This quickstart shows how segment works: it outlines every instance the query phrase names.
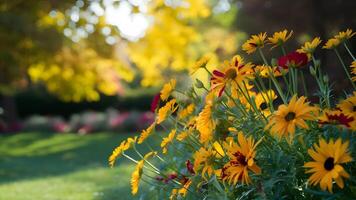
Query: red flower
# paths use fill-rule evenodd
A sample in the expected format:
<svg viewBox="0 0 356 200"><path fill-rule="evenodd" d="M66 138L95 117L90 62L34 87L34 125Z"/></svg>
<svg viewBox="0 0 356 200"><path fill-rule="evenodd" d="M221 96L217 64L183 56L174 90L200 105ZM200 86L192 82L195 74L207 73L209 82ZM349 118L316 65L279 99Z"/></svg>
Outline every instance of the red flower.
<svg viewBox="0 0 356 200"><path fill-rule="evenodd" d="M351 116L346 115L343 113L339 111L334 112L326 113L327 121L319 121L320 124L334 124L343 125L350 129L351 126L351 122L355 121L353 120L355 119Z"/></svg>
<svg viewBox="0 0 356 200"><path fill-rule="evenodd" d="M155 111L158 106L160 99L160 93L159 93L155 95L152 101L151 106L151 111L154 112L155 112Z"/></svg>
<svg viewBox="0 0 356 200"><path fill-rule="evenodd" d="M173 173L172 173L168 175L168 180L172 180L177 178L177 174Z"/></svg>
<svg viewBox="0 0 356 200"><path fill-rule="evenodd" d="M186 163L186 167L189 173L190 173L194 175L195 173L194 169L193 168L193 164L189 161L191 160L187 160Z"/></svg>
<svg viewBox="0 0 356 200"><path fill-rule="evenodd" d="M300 67L306 65L308 61L308 55L304 53L292 52L284 56L280 57L278 60L278 66L284 68L284 69L288 69L288 67Z"/></svg>

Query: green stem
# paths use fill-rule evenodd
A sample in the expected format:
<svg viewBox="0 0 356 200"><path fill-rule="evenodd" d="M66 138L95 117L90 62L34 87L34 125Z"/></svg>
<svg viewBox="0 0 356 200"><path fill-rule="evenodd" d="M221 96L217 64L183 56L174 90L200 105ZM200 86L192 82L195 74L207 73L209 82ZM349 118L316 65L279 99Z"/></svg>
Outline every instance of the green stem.
<svg viewBox="0 0 356 200"><path fill-rule="evenodd" d="M347 45L345 41L343 44L347 51L350 55L355 62L356 60L356 58L355 58L350 50Z"/></svg>
<svg viewBox="0 0 356 200"><path fill-rule="evenodd" d="M347 68L338 51L335 47L334 50L344 70L354 89L355 90L356 90L356 86L352 80Z"/></svg>
<svg viewBox="0 0 356 200"><path fill-rule="evenodd" d="M243 107L242 107L238 104L236 102L232 96L231 97L231 93L230 95L227 91L223 92L232 100L235 105L240 111L242 113L243 113L244 116L247 117L247 113L244 109Z"/></svg>
<svg viewBox="0 0 356 200"><path fill-rule="evenodd" d="M204 66L204 68L212 78L213 74L208 70L206 66Z"/></svg>
<svg viewBox="0 0 356 200"><path fill-rule="evenodd" d="M269 74L278 92L280 97L281 97L283 102L284 102L286 105L287 101L280 86L278 82L274 76L272 70L274 69L267 70L269 71ZM268 66L268 63L265 57L264 56L264 55L260 48L258 48L259 53L265 64Z"/></svg>
<svg viewBox="0 0 356 200"><path fill-rule="evenodd" d="M304 92L305 96L308 96L308 94L305 81L304 75L302 71L300 71L302 82Z"/></svg>

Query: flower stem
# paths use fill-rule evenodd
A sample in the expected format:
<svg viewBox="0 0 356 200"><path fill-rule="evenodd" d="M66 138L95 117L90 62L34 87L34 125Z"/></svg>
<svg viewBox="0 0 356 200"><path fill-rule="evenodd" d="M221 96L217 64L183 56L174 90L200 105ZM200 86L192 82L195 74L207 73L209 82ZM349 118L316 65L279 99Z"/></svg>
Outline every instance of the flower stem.
<svg viewBox="0 0 356 200"><path fill-rule="evenodd" d="M343 44L347 51L350 55L355 62L356 60L356 59L348 47L345 41Z"/></svg>
<svg viewBox="0 0 356 200"><path fill-rule="evenodd" d="M272 70L274 69L267 70L269 71L269 74L278 92L280 97L281 97L283 102L284 102L286 105L287 101L280 86L278 82L274 76ZM264 55L260 48L258 48L258 51L265 64L268 66L268 63L265 57L264 56Z"/></svg>
<svg viewBox="0 0 356 200"><path fill-rule="evenodd" d="M354 89L355 90L356 90L356 86L353 82L347 68L346 67L346 66L339 53L337 49L335 47L334 50L344 70Z"/></svg>
<svg viewBox="0 0 356 200"><path fill-rule="evenodd" d="M305 96L308 96L308 94L305 81L304 75L302 71L300 71L302 82L304 92Z"/></svg>

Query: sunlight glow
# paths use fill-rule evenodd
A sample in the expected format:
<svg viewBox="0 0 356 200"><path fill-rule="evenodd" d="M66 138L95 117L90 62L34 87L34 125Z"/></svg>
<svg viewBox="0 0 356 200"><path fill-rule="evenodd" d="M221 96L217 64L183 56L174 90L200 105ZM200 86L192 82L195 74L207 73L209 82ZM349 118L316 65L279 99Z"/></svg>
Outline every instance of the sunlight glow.
<svg viewBox="0 0 356 200"><path fill-rule="evenodd" d="M111 5L113 4L109 5L105 8L105 15L107 23L113 25L117 26L120 32L121 36L126 38L132 41L135 41L144 36L145 32L149 25L149 21L147 16L142 13L132 13L132 7L129 3L125 2L122 2L118 7ZM143 1L139 3L143 5Z"/></svg>

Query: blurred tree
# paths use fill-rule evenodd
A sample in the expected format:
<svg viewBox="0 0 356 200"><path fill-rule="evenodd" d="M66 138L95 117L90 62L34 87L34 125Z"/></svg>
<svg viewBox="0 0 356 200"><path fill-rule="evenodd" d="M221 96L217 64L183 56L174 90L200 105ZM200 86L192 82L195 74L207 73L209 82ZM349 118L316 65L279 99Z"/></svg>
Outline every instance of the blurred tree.
<svg viewBox="0 0 356 200"><path fill-rule="evenodd" d="M79 0L59 1L55 0L43 1L6 0L0 2L0 95L4 100L5 112L8 118L16 118L10 115L16 113L11 98L14 93L35 83L43 83L47 90L61 99L67 101L94 101L99 100L100 94L113 95L120 93L123 87L121 82L137 80L144 86L156 86L162 83L176 72L189 70L197 59L209 52L217 64L217 58L224 58L236 52L238 38L243 35L231 31L230 26L234 19L235 11L227 14L228 1L188 0L162 0L148 1L124 0L120 1L100 0L87 1ZM146 27L134 27L134 19L146 22L139 24Z"/></svg>

